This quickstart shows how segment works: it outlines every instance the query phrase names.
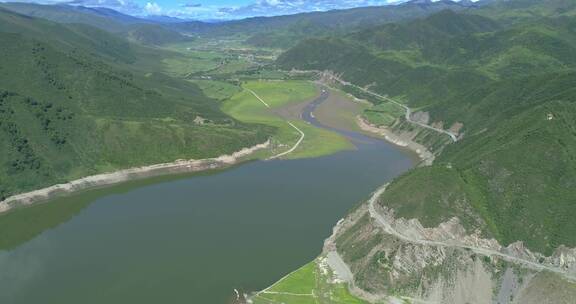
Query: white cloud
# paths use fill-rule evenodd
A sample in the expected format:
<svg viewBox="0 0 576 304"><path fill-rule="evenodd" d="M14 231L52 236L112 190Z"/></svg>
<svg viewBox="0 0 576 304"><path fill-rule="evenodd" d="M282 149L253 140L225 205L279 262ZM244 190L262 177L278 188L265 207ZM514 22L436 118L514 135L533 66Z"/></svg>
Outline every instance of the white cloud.
<svg viewBox="0 0 576 304"><path fill-rule="evenodd" d="M162 7L156 3L154 2L148 2L145 6L144 8L147 14L150 15L161 15L163 11Z"/></svg>

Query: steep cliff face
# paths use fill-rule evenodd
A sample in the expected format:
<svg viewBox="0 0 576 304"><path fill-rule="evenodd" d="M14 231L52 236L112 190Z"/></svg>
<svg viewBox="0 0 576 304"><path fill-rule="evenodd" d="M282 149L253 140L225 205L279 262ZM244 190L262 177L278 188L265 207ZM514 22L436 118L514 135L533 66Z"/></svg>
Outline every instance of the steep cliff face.
<svg viewBox="0 0 576 304"><path fill-rule="evenodd" d="M572 303L576 293L576 250L563 247L557 249L553 255L547 257L530 251L519 242L503 247L494 239L485 238L477 231L469 234L456 217L433 228L424 228L418 220L395 218L393 210L380 207L377 200L380 193L376 193L372 199L360 207L338 224L333 235L326 243L325 252L339 255L352 272L351 289L356 295L372 302L403 300L413 303L501 303Z"/></svg>

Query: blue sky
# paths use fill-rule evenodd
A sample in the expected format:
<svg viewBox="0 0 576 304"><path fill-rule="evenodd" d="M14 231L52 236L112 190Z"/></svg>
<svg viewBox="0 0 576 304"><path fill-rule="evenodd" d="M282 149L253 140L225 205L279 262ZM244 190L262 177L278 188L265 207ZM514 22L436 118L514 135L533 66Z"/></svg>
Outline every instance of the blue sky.
<svg viewBox="0 0 576 304"><path fill-rule="evenodd" d="M234 19L255 16L269 16L314 11L321 11L333 9L341 9L364 6L382 5L406 1L404 0L0 0L1 1L10 1L33 2L48 4L55 3L70 3L92 7L108 7L126 13L134 15L164 15L194 19Z"/></svg>

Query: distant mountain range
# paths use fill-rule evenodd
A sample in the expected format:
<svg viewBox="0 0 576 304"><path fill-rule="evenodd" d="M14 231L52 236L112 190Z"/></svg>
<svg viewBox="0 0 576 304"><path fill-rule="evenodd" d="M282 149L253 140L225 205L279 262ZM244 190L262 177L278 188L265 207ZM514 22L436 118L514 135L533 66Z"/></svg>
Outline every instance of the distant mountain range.
<svg viewBox="0 0 576 304"><path fill-rule="evenodd" d="M220 22L210 22L192 21L163 16L136 17L124 14L108 8L99 8L65 5L44 5L28 3L0 3L1 7L29 16L42 18L61 23L80 23L90 25L110 32L122 34L128 37L138 37L143 42L149 44L177 42L187 38L176 34L222 36L236 34L244 35L249 43L256 46L285 48L304 38L337 31L341 32L383 24L422 17L444 9L459 11L477 8L484 2L455 2L447 0L435 1L412 0L402 4L374 7L363 7L353 9L306 13L273 17L257 17L239 20ZM162 40L145 38L145 33L153 28L155 33L162 31L167 38ZM143 24L147 24L143 30Z"/></svg>
<svg viewBox="0 0 576 304"><path fill-rule="evenodd" d="M45 5L29 3L0 3L0 7L28 16L41 18L64 24L83 24L91 26L125 37L137 42L148 45L156 45L184 41L190 39L166 25L174 24L178 22L185 22L183 20L160 16L152 16L144 18L136 17L124 14L108 8L90 8L81 6L63 5Z"/></svg>

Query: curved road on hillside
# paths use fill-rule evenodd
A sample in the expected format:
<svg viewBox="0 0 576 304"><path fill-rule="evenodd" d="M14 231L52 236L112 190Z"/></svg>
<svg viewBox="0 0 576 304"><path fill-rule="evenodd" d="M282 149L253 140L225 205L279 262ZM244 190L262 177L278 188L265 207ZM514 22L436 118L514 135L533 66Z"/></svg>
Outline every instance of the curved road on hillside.
<svg viewBox="0 0 576 304"><path fill-rule="evenodd" d="M434 241L412 238L401 233L394 229L386 220L382 215L377 212L375 205L379 197L385 192L387 185L384 185L375 192L372 195L368 202L368 208L370 216L378 223L385 232L394 236L404 241L416 244L423 245L468 249L478 254L488 256L497 256L505 260L516 264L520 264L528 268L538 271L546 270L557 274L572 282L576 282L576 276L568 273L560 268L547 266L543 265L524 259L493 250L484 248L450 243L439 241Z"/></svg>
<svg viewBox="0 0 576 304"><path fill-rule="evenodd" d="M405 111L405 118L408 122L419 126L439 133L444 134L449 136L453 142L457 142L458 138L455 134L449 131L431 126L427 124L416 121L412 119L412 111L409 107L386 96L381 95L373 92L369 90L358 86L340 79L338 77L332 76L331 78L343 85L351 86L363 92L368 94L390 102L398 106L403 108Z"/></svg>

